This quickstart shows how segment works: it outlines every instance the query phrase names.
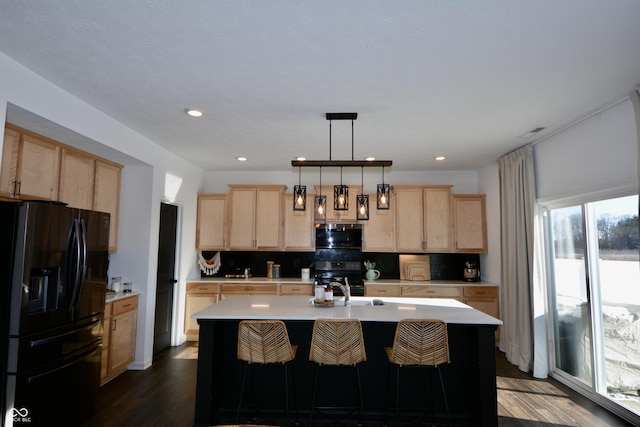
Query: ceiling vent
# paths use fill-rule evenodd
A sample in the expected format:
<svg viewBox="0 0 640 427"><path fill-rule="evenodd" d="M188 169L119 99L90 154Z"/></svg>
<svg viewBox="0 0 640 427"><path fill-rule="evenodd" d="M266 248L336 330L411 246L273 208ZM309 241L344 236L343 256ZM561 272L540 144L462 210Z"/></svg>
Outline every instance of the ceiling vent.
<svg viewBox="0 0 640 427"><path fill-rule="evenodd" d="M518 138L526 139L531 138L535 136L542 131L546 129L546 127L537 127L524 134L519 136Z"/></svg>

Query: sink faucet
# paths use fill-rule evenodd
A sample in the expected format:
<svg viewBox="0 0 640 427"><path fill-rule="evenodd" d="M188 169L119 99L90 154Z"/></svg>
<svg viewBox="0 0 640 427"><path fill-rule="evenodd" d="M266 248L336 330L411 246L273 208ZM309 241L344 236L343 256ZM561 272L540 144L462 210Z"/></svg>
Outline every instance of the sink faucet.
<svg viewBox="0 0 640 427"><path fill-rule="evenodd" d="M344 295L345 299L344 305L347 306L351 306L350 296L350 286L348 282L348 278L344 276L344 284L340 283L342 282L335 281L331 283L332 288L333 287L338 286L341 290Z"/></svg>

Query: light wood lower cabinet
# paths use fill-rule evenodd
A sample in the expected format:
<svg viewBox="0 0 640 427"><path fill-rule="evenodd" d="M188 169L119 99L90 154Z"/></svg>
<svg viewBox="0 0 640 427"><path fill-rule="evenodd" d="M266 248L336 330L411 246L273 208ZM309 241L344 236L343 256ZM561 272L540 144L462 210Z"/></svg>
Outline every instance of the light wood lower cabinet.
<svg viewBox="0 0 640 427"><path fill-rule="evenodd" d="M101 373L101 384L104 384L127 370L127 365L135 359L137 319L138 298L137 294L132 296L120 299L105 304L104 325Z"/></svg>
<svg viewBox="0 0 640 427"><path fill-rule="evenodd" d="M313 285L308 283L209 283L189 282L187 286L185 313L185 333L188 341L198 341L199 326L196 320L192 318L194 314L231 295L313 295Z"/></svg>
<svg viewBox="0 0 640 427"><path fill-rule="evenodd" d="M314 296L313 284L280 284L279 295L305 295Z"/></svg>
<svg viewBox="0 0 640 427"><path fill-rule="evenodd" d="M396 297L400 297L400 287L396 285L373 284L369 284L365 283L365 296Z"/></svg>
<svg viewBox="0 0 640 427"><path fill-rule="evenodd" d="M492 317L499 318L500 314L499 309L499 305L498 288L494 287L480 286L475 287L465 287L463 291L464 295L463 302L468 305L476 309L492 316Z"/></svg>
<svg viewBox="0 0 640 427"><path fill-rule="evenodd" d="M230 295L278 295L278 283L268 284L238 284L232 283L228 284L226 283L220 285L220 301Z"/></svg>
<svg viewBox="0 0 640 427"><path fill-rule="evenodd" d="M217 302L219 298L219 284L215 283L209 283L205 284L197 283L187 283L185 315L185 332L188 341L198 341L199 327L196 319L192 319L192 315Z"/></svg>
<svg viewBox="0 0 640 427"><path fill-rule="evenodd" d="M451 298L462 301L462 291L459 287L453 286L452 287L446 286L404 285L402 285L400 291L401 296L406 297L417 297L440 298Z"/></svg>

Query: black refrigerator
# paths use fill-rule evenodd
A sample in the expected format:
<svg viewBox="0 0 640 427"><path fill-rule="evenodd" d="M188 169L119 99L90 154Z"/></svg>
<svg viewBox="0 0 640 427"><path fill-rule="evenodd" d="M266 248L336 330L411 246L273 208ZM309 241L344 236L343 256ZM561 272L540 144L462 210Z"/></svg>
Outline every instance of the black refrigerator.
<svg viewBox="0 0 640 427"><path fill-rule="evenodd" d="M63 204L51 202L0 202L0 337L0 362L2 366L1 391L2 426L77 425L93 413L99 391L104 307L107 282L109 225L109 214L70 208Z"/></svg>

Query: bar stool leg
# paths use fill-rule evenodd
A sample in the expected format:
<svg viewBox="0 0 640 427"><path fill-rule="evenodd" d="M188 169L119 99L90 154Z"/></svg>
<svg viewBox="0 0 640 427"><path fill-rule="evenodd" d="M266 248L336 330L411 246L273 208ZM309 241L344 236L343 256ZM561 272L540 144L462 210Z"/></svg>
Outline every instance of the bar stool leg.
<svg viewBox="0 0 640 427"><path fill-rule="evenodd" d="M242 403L247 374L247 373L249 365L248 362L245 366L243 377L238 405L236 417L236 424L238 424Z"/></svg>
<svg viewBox="0 0 640 427"><path fill-rule="evenodd" d="M442 393L445 406L446 413L447 415L447 419L449 427L451 427L451 422L450 415L447 398L444 386L443 378L442 377L439 367L436 367L436 368L440 382L441 388Z"/></svg>
<svg viewBox="0 0 640 427"><path fill-rule="evenodd" d="M363 402L361 385L359 369L358 365L355 366L356 371L357 387L358 400L358 404L359 420L361 426L363 422L363 417L364 407Z"/></svg>
<svg viewBox="0 0 640 427"><path fill-rule="evenodd" d="M399 365L396 365L396 401L395 399L396 407L396 423L399 423L399 399L400 379L400 370Z"/></svg>
<svg viewBox="0 0 640 427"><path fill-rule="evenodd" d="M297 402L297 392L296 388L295 371L295 367L292 363L291 368L291 373L293 389L294 406L295 418L296 425L299 421L299 416Z"/></svg>
<svg viewBox="0 0 640 427"><path fill-rule="evenodd" d="M315 408L316 390L317 383L318 377L318 373L319 365L316 365L315 370L312 398L310 416L310 423L312 422Z"/></svg>

